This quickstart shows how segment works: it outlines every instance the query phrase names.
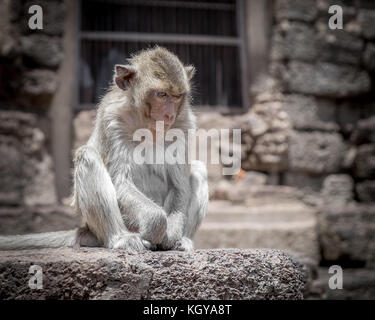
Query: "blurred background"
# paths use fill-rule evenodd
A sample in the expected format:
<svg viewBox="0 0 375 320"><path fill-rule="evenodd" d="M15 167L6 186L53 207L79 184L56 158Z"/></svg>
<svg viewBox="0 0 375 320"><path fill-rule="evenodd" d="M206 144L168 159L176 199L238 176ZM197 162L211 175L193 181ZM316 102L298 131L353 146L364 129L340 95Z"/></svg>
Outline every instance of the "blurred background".
<svg viewBox="0 0 375 320"><path fill-rule="evenodd" d="M198 70L194 78L194 105L200 128L242 128L242 171L234 177L221 176L221 165L209 165L210 202L208 214L195 239L197 248L237 247L242 248L276 248L290 251L305 264L309 278L305 297L313 299L342 299L375 298L375 4L373 0L220 0L208 1L54 0L48 1L0 0L0 234L13 234L70 229L75 226L74 214L69 206L72 183L72 156L75 149L86 142L92 130L96 104L110 82L114 64L123 62L135 51L158 44L167 47L178 55L185 64L194 64ZM344 270L344 290L328 289L328 267L339 264ZM330 31L328 7L333 4L342 6L344 29ZM31 30L28 25L30 15L28 10L35 3L43 8L43 30Z"/></svg>

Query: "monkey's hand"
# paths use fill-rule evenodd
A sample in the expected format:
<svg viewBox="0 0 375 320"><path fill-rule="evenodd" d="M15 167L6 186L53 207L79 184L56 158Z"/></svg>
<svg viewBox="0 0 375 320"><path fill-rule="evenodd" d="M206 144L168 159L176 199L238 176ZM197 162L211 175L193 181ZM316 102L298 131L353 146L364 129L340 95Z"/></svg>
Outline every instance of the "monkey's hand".
<svg viewBox="0 0 375 320"><path fill-rule="evenodd" d="M176 234L169 234L169 236L167 231L167 233L164 237L162 242L159 245L158 243L158 248L160 248L162 250L175 250L173 249L177 244L181 239L183 237Z"/></svg>
<svg viewBox="0 0 375 320"><path fill-rule="evenodd" d="M194 249L194 245L192 240L184 236L184 237L181 238L181 240L177 241L173 247L172 250L185 251L191 251Z"/></svg>
<svg viewBox="0 0 375 320"><path fill-rule="evenodd" d="M126 232L122 232L122 233L116 235L111 238L109 242L108 247L112 249L121 249L125 250L129 253L133 253L131 254L142 252L146 249L139 234L135 233Z"/></svg>
<svg viewBox="0 0 375 320"><path fill-rule="evenodd" d="M173 213L168 217L167 224L167 229L162 241L161 242L158 246L160 249L165 250L172 250L176 247L178 242L182 239L183 235L183 224L184 222L183 217L181 214L177 213L173 214Z"/></svg>

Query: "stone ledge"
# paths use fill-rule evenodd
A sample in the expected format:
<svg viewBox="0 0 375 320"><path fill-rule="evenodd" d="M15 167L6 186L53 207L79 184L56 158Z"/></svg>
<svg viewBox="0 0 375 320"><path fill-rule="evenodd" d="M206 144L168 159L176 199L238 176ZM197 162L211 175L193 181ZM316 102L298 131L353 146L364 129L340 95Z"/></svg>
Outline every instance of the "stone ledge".
<svg viewBox="0 0 375 320"><path fill-rule="evenodd" d="M167 252L149 252L137 255L130 255L122 251L97 248L84 248L78 249L62 248L60 249L50 249L0 252L0 299L302 299L305 282L305 278L302 266L296 259L282 251L262 249L227 249L199 250L189 253L171 251ZM32 275L28 273L30 265L40 265L43 271L43 289L29 289L28 282Z"/></svg>

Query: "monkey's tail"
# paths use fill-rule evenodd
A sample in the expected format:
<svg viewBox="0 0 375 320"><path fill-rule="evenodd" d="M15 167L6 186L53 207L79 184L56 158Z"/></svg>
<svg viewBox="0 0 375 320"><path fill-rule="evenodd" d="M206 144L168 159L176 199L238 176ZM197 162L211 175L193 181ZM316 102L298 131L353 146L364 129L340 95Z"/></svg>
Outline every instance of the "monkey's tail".
<svg viewBox="0 0 375 320"><path fill-rule="evenodd" d="M41 233L21 235L0 236L0 250L14 250L31 249L50 248L67 247L74 246L77 242L78 233L78 229L72 229L74 230L51 232Z"/></svg>

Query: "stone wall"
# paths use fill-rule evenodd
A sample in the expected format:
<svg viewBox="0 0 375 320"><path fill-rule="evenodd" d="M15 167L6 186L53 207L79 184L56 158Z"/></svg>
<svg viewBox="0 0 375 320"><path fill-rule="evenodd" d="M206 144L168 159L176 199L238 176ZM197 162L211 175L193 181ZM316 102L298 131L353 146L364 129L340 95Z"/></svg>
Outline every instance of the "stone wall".
<svg viewBox="0 0 375 320"><path fill-rule="evenodd" d="M356 274L373 274L375 255L375 93L375 5L374 1L348 0L337 1L323 0L276 0L274 4L274 22L270 41L269 72L267 79L252 88L254 107L246 115L250 120L245 128L245 136L242 142L246 152L242 154L243 169L261 171L270 174L277 172L277 183L295 187L301 199L317 208L319 239L322 265L340 264L344 267L365 267L362 272L350 272L351 281L357 283ZM331 4L342 5L344 27L341 31L328 29L328 9ZM362 294L349 291L340 297L360 298ZM272 126L267 123L267 116L272 114ZM324 297L334 297L325 291ZM240 126L241 122L237 121L234 126Z"/></svg>
<svg viewBox="0 0 375 320"><path fill-rule="evenodd" d="M270 64L270 76L276 80L280 94L277 98L282 104L292 123L292 130L289 141L288 164L282 179L286 184L299 187L307 186L314 191L320 191L325 178L331 174L343 173L354 177L355 199L361 201L370 200L374 176L372 161L374 142L372 134L375 112L374 75L374 40L375 24L367 21L375 21L375 4L369 1L302 1L281 0L275 2L275 22L271 41ZM330 4L342 5L344 16L344 30L332 30L328 28L328 8Z"/></svg>
<svg viewBox="0 0 375 320"><path fill-rule="evenodd" d="M64 55L62 45L62 38L64 30L64 4L63 0L43 1L9 0L0 0L1 17L0 22L0 170L0 205L3 211L8 206L14 206L22 208L40 206L51 206L57 203L53 162L50 151L51 147L51 121L49 113L54 95L58 87L59 83L57 72ZM39 4L43 10L43 30L32 30L27 26L30 16L28 12L29 6Z"/></svg>

